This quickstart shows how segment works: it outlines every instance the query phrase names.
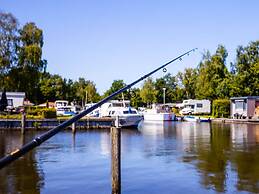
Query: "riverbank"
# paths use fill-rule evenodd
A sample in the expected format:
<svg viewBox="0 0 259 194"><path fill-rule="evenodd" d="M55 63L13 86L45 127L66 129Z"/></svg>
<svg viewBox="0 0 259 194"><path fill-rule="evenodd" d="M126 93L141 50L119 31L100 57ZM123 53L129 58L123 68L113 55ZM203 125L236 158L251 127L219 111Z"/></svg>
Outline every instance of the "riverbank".
<svg viewBox="0 0 259 194"><path fill-rule="evenodd" d="M79 129L97 129L108 128L112 127L113 119L108 117L100 118L92 117L88 117L86 118L80 119L80 120L76 122L76 128ZM25 128L28 129L50 129L55 127L68 119L26 119L25 124ZM4 130L13 129L21 129L22 124L21 120L17 119L0 119L0 129L6 129Z"/></svg>

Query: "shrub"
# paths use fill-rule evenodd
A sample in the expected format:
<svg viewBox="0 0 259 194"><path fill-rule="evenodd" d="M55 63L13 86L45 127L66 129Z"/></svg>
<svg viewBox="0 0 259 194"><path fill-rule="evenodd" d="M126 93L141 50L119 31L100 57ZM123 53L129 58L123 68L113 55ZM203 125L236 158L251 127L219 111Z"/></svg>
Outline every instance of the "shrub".
<svg viewBox="0 0 259 194"><path fill-rule="evenodd" d="M173 106L172 111L175 115L179 115L179 109L174 107Z"/></svg>
<svg viewBox="0 0 259 194"><path fill-rule="evenodd" d="M32 106L30 107L26 107L25 109L27 117L28 118L56 118L56 110L53 108L48 108L42 107Z"/></svg>
<svg viewBox="0 0 259 194"><path fill-rule="evenodd" d="M56 110L53 108L46 108L41 110L41 114L43 118L56 118Z"/></svg>
<svg viewBox="0 0 259 194"><path fill-rule="evenodd" d="M41 116L41 111L45 108L35 106L31 106L29 107L25 107L25 111L27 115L37 116Z"/></svg>
<svg viewBox="0 0 259 194"><path fill-rule="evenodd" d="M222 117L229 117L230 113L230 100L226 99L217 99L219 100L214 100L212 106L212 115L217 118Z"/></svg>

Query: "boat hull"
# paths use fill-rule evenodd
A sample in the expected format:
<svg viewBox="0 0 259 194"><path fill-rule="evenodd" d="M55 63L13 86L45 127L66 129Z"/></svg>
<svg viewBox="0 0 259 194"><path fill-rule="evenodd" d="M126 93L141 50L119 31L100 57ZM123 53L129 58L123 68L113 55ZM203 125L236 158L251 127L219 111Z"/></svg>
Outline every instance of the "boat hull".
<svg viewBox="0 0 259 194"><path fill-rule="evenodd" d="M147 121L172 121L176 120L176 118L174 114L172 113L158 113L154 114L150 113L146 113L145 115L144 113L144 120Z"/></svg>
<svg viewBox="0 0 259 194"><path fill-rule="evenodd" d="M183 120L185 121L194 122L209 122L212 120L209 118L203 118L195 116L185 116Z"/></svg>
<svg viewBox="0 0 259 194"><path fill-rule="evenodd" d="M132 116L120 116L119 119L119 125L120 127L131 128L137 128L139 124L143 119L143 117L139 115L134 115L136 116L130 115Z"/></svg>

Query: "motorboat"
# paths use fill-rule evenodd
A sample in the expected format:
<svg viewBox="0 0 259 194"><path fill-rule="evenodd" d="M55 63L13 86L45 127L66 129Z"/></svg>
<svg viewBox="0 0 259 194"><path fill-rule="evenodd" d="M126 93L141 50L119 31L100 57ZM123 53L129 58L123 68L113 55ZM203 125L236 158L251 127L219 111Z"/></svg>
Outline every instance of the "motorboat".
<svg viewBox="0 0 259 194"><path fill-rule="evenodd" d="M58 116L74 116L76 113L72 111L70 107L58 107L56 110L57 117Z"/></svg>
<svg viewBox="0 0 259 194"><path fill-rule="evenodd" d="M134 108L130 106L130 101L125 101L113 100L103 104L100 108L100 116L103 117L107 116L116 119L118 119L118 123L120 127L126 127L133 128L137 128L139 124L143 119L143 116Z"/></svg>
<svg viewBox="0 0 259 194"><path fill-rule="evenodd" d="M91 112L86 115L86 116L91 117L99 117L100 115L100 107L97 108ZM87 103L89 104L85 104L85 106L84 110L85 110L91 107L97 103Z"/></svg>
<svg viewBox="0 0 259 194"><path fill-rule="evenodd" d="M175 121L176 119L176 117L174 113L172 112L170 107L166 105L159 105L153 104L152 107L152 109L148 109L143 112L145 122L146 121Z"/></svg>
<svg viewBox="0 0 259 194"><path fill-rule="evenodd" d="M211 118L206 118L197 116L187 115L189 116L184 116L183 120L185 121L194 122L210 122L211 120Z"/></svg>
<svg viewBox="0 0 259 194"><path fill-rule="evenodd" d="M70 106L68 101L64 100L57 100L56 102L55 100L55 105L54 105L55 107L57 116L72 116L78 113L77 111L78 111L75 106Z"/></svg>

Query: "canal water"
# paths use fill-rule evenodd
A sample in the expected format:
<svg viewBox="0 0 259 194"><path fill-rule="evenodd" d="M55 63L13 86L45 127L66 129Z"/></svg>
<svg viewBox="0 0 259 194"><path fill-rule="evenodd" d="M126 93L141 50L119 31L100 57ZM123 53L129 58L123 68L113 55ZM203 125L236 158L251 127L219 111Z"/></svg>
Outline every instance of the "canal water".
<svg viewBox="0 0 259 194"><path fill-rule="evenodd" d="M138 130L122 129L122 193L138 194L143 193L153 194L184 193L259 193L259 125L213 123L170 122L166 123L143 123ZM23 194L38 193L54 194L59 193L99 193L111 193L110 170L110 138L109 130L90 130L86 131L78 131L75 136L69 131L61 132L17 161L0 171L0 193L19 193ZM21 136L19 131L0 131L0 153L1 157L24 144L43 132L27 132L25 136Z"/></svg>

